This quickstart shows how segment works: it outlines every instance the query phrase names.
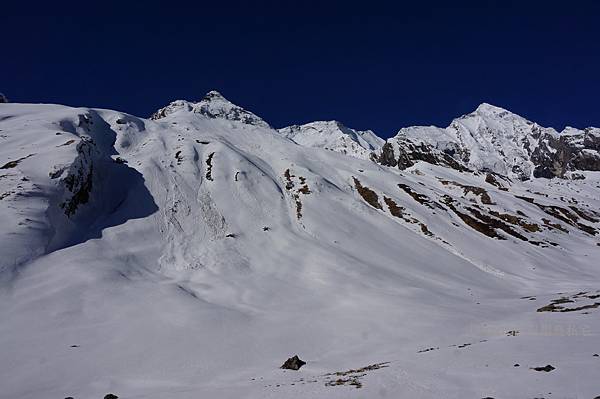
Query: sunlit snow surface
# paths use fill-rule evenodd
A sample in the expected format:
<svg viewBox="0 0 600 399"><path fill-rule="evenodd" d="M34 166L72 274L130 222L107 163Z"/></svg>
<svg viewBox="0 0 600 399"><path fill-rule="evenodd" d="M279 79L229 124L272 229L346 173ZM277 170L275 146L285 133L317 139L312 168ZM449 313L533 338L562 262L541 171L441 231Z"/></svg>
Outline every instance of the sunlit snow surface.
<svg viewBox="0 0 600 399"><path fill-rule="evenodd" d="M600 207L599 173L585 172L586 180L536 179L526 182L498 180L503 189L485 182L485 176L422 163L402 171L334 151L298 145L255 116L226 114L193 112L194 106L175 108L156 120L146 120L113 111L46 105L0 104L0 398L103 398L109 391L123 398L590 398L599 395L600 309L600 251L597 220ZM526 241L496 228L497 239L469 227L451 208L465 214L494 212L519 218L530 227L505 222ZM543 210L550 205L573 211L571 206L587 216L569 224ZM308 363L298 371L282 371L278 366L295 353ZM536 311L562 297L557 306L575 311ZM367 188L378 196L370 206L357 187ZM483 188L492 201L467 190L466 186ZM556 368L550 372L531 370L549 364Z"/></svg>

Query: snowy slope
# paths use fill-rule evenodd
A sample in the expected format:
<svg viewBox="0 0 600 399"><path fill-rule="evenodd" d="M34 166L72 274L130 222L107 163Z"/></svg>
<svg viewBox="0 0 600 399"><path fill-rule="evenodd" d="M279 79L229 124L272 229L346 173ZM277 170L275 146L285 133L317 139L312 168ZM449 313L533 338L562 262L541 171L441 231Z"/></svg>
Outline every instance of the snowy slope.
<svg viewBox="0 0 600 399"><path fill-rule="evenodd" d="M363 159L370 159L373 153L380 150L385 141L374 134L371 130L363 131L358 131L347 127L336 121L319 121L301 125L294 125L277 130L283 135L300 145L310 147L322 148Z"/></svg>
<svg viewBox="0 0 600 399"><path fill-rule="evenodd" d="M584 180L546 179L517 180L420 162L404 170L310 146L297 145L256 116L212 92L198 103L174 102L147 120L113 111L48 105L0 104L0 282L0 375L1 397L38 398L59 397L100 398L110 391L124 398L293 398L387 398L543 397L593 397L600 394L597 385L600 277L599 268L600 173L584 170ZM308 363L299 371L283 371L277 367L295 353ZM529 369L549 364L557 369L548 372Z"/></svg>

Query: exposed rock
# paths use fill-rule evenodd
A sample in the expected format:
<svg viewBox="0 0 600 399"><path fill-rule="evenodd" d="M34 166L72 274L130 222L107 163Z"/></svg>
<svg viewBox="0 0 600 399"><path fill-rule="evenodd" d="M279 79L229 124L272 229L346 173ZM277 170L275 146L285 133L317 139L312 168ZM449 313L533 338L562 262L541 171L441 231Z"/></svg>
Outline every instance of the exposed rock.
<svg viewBox="0 0 600 399"><path fill-rule="evenodd" d="M402 170L406 169L414 165L418 161L422 161L436 165L443 165L461 171L467 171L468 168L452 157L449 153L455 153L441 151L424 143L417 143L407 138L403 138L398 140L396 148L398 152L397 158L393 161L388 158L394 156L394 149L391 145L387 147L387 153L385 156L388 166L396 166Z"/></svg>
<svg viewBox="0 0 600 399"><path fill-rule="evenodd" d="M67 175L62 181L68 195L64 202L60 205L67 216L73 216L81 204L86 204L89 200L93 185L94 168L92 159L93 155L96 151L95 144L92 140L86 139L82 139L77 146L78 156L69 169Z"/></svg>
<svg viewBox="0 0 600 399"><path fill-rule="evenodd" d="M539 367L533 367L530 369L537 371L550 372L556 369L554 367L550 365L545 365L547 366Z"/></svg>
<svg viewBox="0 0 600 399"><path fill-rule="evenodd" d="M282 369L299 370L302 366L306 364L307 363L303 361L296 355L292 357L287 359L280 368Z"/></svg>
<svg viewBox="0 0 600 399"><path fill-rule="evenodd" d="M34 155L35 154L30 154L30 155L23 157L20 158L16 160L7 162L7 163L1 166L0 165L0 169L9 169L14 168L22 161Z"/></svg>
<svg viewBox="0 0 600 399"><path fill-rule="evenodd" d="M486 175L485 182L494 186L503 191L508 191L508 188L507 188L499 182L496 175L493 173L487 173ZM508 180L505 176L504 179ZM502 176L499 176L498 177L503 178Z"/></svg>
<svg viewBox="0 0 600 399"><path fill-rule="evenodd" d="M377 209L383 209L379 201L378 195L372 190L367 187L363 186L359 180L353 177L355 187L361 196L368 204Z"/></svg>
<svg viewBox="0 0 600 399"><path fill-rule="evenodd" d="M212 172L212 166L213 168L212 160L215 153L213 152L209 154L207 159L206 162L207 166L206 175L205 175L207 180L213 181Z"/></svg>
<svg viewBox="0 0 600 399"><path fill-rule="evenodd" d="M394 149L391 143L386 142L383 146L380 154L378 158L377 157L377 162L385 166L389 166L394 167L398 165L398 160L395 156Z"/></svg>
<svg viewBox="0 0 600 399"><path fill-rule="evenodd" d="M337 386L342 386L347 385L352 386L358 389L363 386L361 379L366 376L368 372L388 367L389 362L379 363L370 365L356 369L352 369L344 371L340 371L332 373L325 374L324 376L329 377L333 377L326 382L325 385L330 387Z"/></svg>

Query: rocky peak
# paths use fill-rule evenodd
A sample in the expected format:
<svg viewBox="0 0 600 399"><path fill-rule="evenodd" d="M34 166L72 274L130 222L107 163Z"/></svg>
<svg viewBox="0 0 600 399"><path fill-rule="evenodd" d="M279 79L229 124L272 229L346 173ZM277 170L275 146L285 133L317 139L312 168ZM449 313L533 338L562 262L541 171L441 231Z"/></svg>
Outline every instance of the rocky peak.
<svg viewBox="0 0 600 399"><path fill-rule="evenodd" d="M203 100L209 101L212 100L216 100L225 101L229 102L221 93L215 90L211 90L204 96Z"/></svg>
<svg viewBox="0 0 600 399"><path fill-rule="evenodd" d="M7 97L2 93L0 93L0 103L8 103L9 101Z"/></svg>
<svg viewBox="0 0 600 399"><path fill-rule="evenodd" d="M268 128L270 127L264 120L252 113L232 103L217 91L214 90L207 93L201 101L195 104L193 112L199 113L210 118L219 118L241 122L245 124L254 125Z"/></svg>
<svg viewBox="0 0 600 399"><path fill-rule="evenodd" d="M524 181L534 177L554 178L566 176L568 171L587 170L600 171L600 135L597 129L587 129L583 131L569 127L559 134L554 128L545 128L518 115L499 107L484 102L473 112L454 119L447 128L419 126L401 129L396 136L388 140L378 157L380 163L405 169L420 161L447 166L457 169L490 172Z"/></svg>
<svg viewBox="0 0 600 399"><path fill-rule="evenodd" d="M200 102L191 102L184 100L176 100L165 107L160 109L152 115L150 119L155 120L161 119L179 112L189 112L213 119L223 119L266 128L271 128L264 120L252 113L228 101L220 92L214 90L207 93Z"/></svg>

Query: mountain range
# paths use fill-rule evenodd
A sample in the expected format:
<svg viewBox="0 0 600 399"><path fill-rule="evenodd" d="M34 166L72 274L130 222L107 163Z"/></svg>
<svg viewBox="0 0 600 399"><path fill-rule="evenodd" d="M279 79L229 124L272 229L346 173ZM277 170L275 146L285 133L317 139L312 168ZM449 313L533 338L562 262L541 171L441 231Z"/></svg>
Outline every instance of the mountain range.
<svg viewBox="0 0 600 399"><path fill-rule="evenodd" d="M385 141L371 131L354 130L336 121L321 121L275 129L268 122L212 91L198 102L175 100L146 119L111 110L42 104L0 103L0 398L101 398L110 393L123 398L401 398L596 398L600 393L597 383L600 324L600 128L553 130L486 103L445 127L407 127ZM283 370L278 367L294 354L307 363L298 370Z"/></svg>

